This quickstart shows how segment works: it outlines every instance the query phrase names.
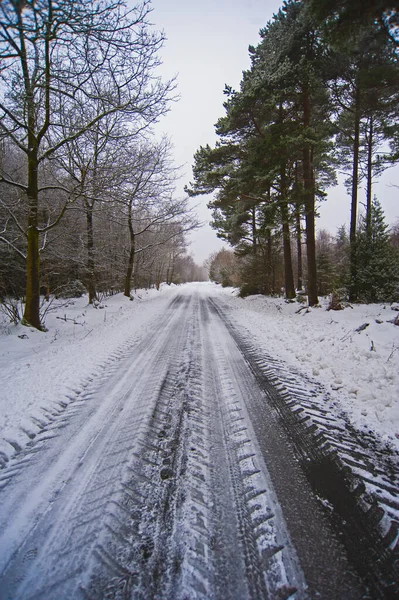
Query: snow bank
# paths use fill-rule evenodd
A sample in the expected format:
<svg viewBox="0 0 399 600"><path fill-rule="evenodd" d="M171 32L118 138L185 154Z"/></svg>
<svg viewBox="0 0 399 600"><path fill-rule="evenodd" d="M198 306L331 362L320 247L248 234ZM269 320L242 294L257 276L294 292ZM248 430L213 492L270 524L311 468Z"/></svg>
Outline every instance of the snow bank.
<svg viewBox="0 0 399 600"><path fill-rule="evenodd" d="M345 411L355 426L361 429L373 430L386 442L399 448L399 328L392 323L397 314L399 306L386 304L354 305L341 311L327 311L328 300L323 298L321 307L300 310L298 303L286 303L283 299L254 296L243 299L237 298L235 290L219 288L224 300L231 310L233 318L251 334L255 343L265 352L283 360L295 371L304 373L311 378L323 384L337 402L337 409Z"/></svg>
<svg viewBox="0 0 399 600"><path fill-rule="evenodd" d="M163 308L166 298L177 291L164 286L161 290L137 291L132 302L121 294L107 298L96 307L87 304L87 297L65 301L54 301L51 312L47 313L46 322L47 332L40 332L32 328L7 324L4 315L0 315L0 410L0 464L25 445L39 430L40 424L45 424L60 402L67 404L73 396L91 381L101 375L116 351L130 338L133 344L135 336L140 337L145 331L147 326Z"/></svg>

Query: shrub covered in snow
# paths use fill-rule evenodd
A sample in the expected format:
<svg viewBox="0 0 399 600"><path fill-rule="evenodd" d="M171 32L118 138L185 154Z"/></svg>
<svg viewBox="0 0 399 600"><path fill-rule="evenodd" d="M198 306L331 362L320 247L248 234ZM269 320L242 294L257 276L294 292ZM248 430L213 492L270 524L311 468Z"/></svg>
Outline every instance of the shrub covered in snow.
<svg viewBox="0 0 399 600"><path fill-rule="evenodd" d="M71 298L79 298L83 296L87 291L83 283L79 280L74 280L58 288L56 295L57 298L62 298L66 299Z"/></svg>

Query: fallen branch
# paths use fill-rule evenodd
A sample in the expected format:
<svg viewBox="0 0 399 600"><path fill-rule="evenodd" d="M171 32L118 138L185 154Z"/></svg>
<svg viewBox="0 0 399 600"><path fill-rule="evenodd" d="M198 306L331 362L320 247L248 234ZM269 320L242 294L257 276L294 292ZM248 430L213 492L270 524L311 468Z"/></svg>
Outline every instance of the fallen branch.
<svg viewBox="0 0 399 600"><path fill-rule="evenodd" d="M369 325L369 323L365 323L363 324L356 329L355 330L356 332L360 332L366 329Z"/></svg>
<svg viewBox="0 0 399 600"><path fill-rule="evenodd" d="M398 352L398 347L395 347L393 344L393 348L386 362L388 362L392 357L397 350Z"/></svg>
<svg viewBox="0 0 399 600"><path fill-rule="evenodd" d="M68 318L65 314L64 317L56 316L56 318L62 320L66 322L68 321L72 321L75 325L80 325L84 326L85 323L82 323L77 321L73 318Z"/></svg>

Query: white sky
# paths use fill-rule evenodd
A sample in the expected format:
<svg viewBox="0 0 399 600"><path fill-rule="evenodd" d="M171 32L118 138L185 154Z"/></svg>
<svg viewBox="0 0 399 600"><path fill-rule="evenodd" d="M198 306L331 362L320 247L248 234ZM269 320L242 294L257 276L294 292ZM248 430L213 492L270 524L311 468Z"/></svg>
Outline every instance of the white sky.
<svg viewBox="0 0 399 600"><path fill-rule="evenodd" d="M167 39L161 53L163 64L161 72L165 80L177 74L179 101L173 105L170 112L160 123L159 130L171 136L175 149L175 163L184 166L177 188L178 195L184 195L183 188L192 178L191 168L195 151L202 145L215 143L214 123L224 114L223 104L224 98L223 91L225 82L238 90L243 71L249 67L248 46L259 44L259 29L265 26L282 4L281 0L152 0L151 20L157 30L164 30ZM222 243L208 224L212 214L206 207L209 197L201 196L193 201L198 207L199 218L207 224L191 236L192 245L190 251L199 265L212 253L221 247ZM350 200L342 186L329 190L329 199L322 205L317 226L328 229L334 235L339 226L349 222ZM399 168L394 168L386 172L374 189L386 213L387 221L392 223L399 218L399 189L395 189L392 184L399 186Z"/></svg>

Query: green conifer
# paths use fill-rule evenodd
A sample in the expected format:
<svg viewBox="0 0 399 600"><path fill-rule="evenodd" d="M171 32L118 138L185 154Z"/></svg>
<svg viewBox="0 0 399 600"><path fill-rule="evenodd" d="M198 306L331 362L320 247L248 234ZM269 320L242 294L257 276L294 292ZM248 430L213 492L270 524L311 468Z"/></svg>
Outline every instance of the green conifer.
<svg viewBox="0 0 399 600"><path fill-rule="evenodd" d="M360 302L370 303L395 301L399 299L399 256L397 250L392 246L383 210L378 200L374 198L371 213L371 230L368 230L366 218L361 216L356 247L357 274L355 283L356 287L356 296Z"/></svg>

